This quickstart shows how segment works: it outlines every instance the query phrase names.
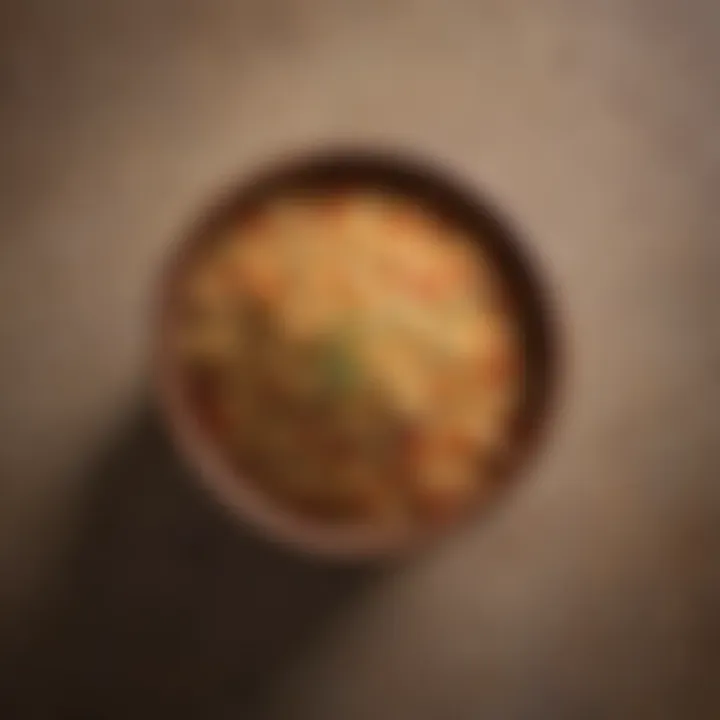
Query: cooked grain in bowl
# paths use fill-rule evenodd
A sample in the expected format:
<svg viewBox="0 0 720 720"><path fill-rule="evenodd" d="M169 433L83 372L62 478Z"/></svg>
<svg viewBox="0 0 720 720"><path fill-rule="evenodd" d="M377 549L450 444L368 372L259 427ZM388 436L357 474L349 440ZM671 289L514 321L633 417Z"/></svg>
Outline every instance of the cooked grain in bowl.
<svg viewBox="0 0 720 720"><path fill-rule="evenodd" d="M222 456L279 504L292 511L323 522L421 525L447 522L487 495L511 449L513 430L523 399L525 370L521 325L499 267L465 231L410 197L388 192L350 189L338 192L288 192L263 202L253 213L221 229L186 265L179 282L180 309L170 339L209 436Z"/></svg>

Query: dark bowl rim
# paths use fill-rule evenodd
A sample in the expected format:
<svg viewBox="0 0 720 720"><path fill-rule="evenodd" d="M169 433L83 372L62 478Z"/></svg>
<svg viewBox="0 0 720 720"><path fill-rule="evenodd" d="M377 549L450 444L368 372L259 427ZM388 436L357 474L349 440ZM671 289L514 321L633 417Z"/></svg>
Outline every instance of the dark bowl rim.
<svg viewBox="0 0 720 720"><path fill-rule="evenodd" d="M154 300L151 333L153 384L158 405L177 450L197 472L200 484L233 514L270 539L312 555L345 560L390 557L416 549L472 517L484 514L496 501L472 508L449 527L408 531L372 528L327 527L279 505L253 481L225 462L209 441L183 394L178 369L167 340L176 306L177 280L197 250L226 225L266 199L286 190L318 182L321 189L336 189L348 184L357 187L377 184L412 196L468 230L492 255L520 307L515 309L534 347L526 376L531 397L522 415L512 461L502 490L515 486L521 471L536 453L558 403L560 373L559 336L556 308L547 286L542 283L538 259L530 256L529 242L484 190L460 178L437 160L422 159L400 151L350 146L344 146L306 153L294 153L270 162L229 184L169 250L160 271Z"/></svg>

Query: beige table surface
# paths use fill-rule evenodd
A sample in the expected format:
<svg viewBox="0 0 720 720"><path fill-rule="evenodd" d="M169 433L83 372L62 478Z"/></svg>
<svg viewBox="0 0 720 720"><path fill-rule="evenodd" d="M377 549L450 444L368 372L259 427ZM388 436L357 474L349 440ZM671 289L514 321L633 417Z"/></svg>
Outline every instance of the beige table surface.
<svg viewBox="0 0 720 720"><path fill-rule="evenodd" d="M1 169L0 312L0 571L3 677L8 718L204 718L409 719L720 718L720 279L720 4L699 0L13 0L0 4ZM275 154L329 140L381 142L442 159L471 181L483 184L523 227L558 300L567 335L568 373L563 411L528 481L486 520L397 569L380 572L307 565L245 536L194 487L169 450L149 408L146 368L146 315L154 273L167 247L223 182Z"/></svg>

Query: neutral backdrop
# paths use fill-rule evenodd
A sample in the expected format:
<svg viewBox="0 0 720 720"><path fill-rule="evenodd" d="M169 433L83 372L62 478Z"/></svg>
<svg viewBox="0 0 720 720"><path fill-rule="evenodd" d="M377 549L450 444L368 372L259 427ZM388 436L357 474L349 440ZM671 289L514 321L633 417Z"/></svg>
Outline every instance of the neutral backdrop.
<svg viewBox="0 0 720 720"><path fill-rule="evenodd" d="M7 0L0 4L0 584L0 709L4 718L231 718L515 720L714 718L720 717L720 307L720 4L710 0ZM383 569L330 567L297 559L250 537L196 488L157 426L147 374L147 319L154 278L165 251L224 183L287 151L347 140L398 147L442 162L496 199L526 232L528 248L553 293L564 333L566 371L562 405L538 460L515 492L484 519L418 558Z"/></svg>

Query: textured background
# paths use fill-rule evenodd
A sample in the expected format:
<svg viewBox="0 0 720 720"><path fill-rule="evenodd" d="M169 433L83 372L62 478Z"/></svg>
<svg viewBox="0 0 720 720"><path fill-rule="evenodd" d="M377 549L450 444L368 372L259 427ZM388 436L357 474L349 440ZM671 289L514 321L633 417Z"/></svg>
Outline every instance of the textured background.
<svg viewBox="0 0 720 720"><path fill-rule="evenodd" d="M0 349L0 662L0 709L6 718L186 718L429 719L716 718L720 715L720 417L720 213L720 41L720 5L710 0L13 0L0 3ZM440 158L488 189L525 229L539 264L556 294L567 337L568 369L564 405L545 450L523 486L487 519L402 567L377 571L329 568L301 562L247 538L192 486L169 451L148 407L145 334L151 283L165 248L223 183L270 156L327 140L381 141Z"/></svg>

